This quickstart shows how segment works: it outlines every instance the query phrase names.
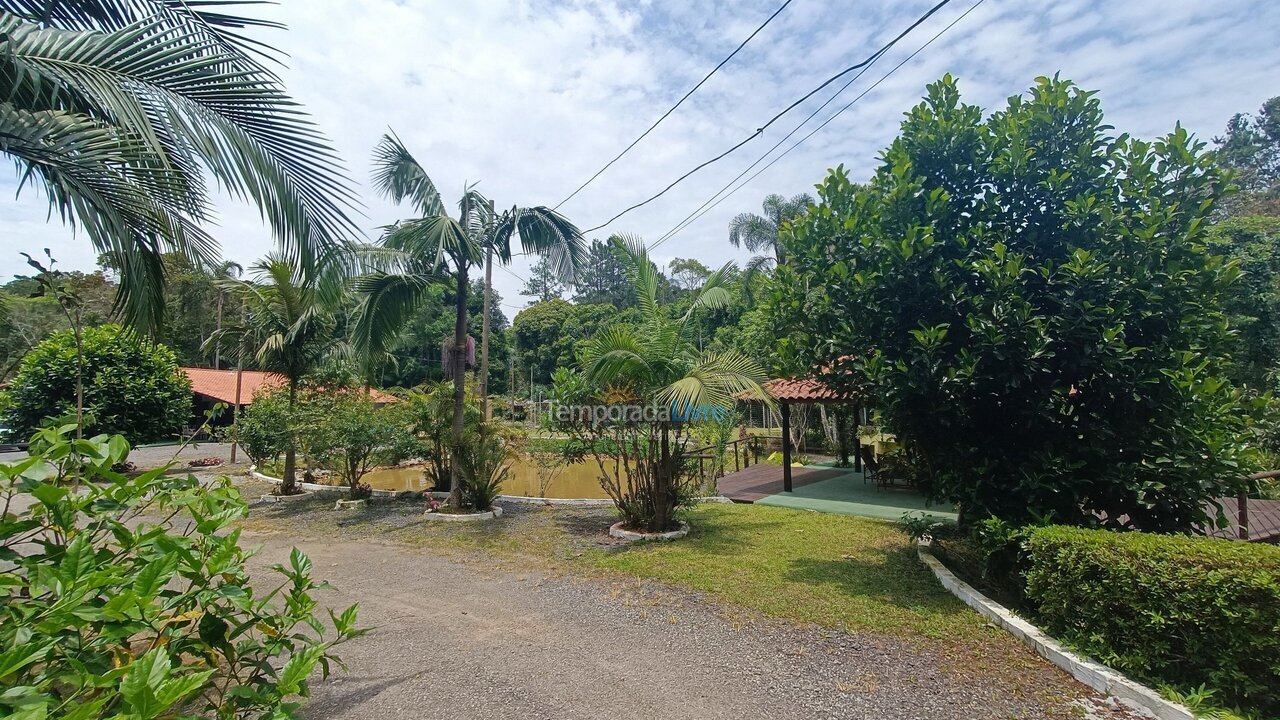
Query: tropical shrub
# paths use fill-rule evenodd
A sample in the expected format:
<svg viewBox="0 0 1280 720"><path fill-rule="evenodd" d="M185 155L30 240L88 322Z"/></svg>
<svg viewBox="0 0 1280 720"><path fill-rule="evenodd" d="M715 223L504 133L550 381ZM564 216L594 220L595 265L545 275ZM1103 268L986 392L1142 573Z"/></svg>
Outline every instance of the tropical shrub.
<svg viewBox="0 0 1280 720"><path fill-rule="evenodd" d="M393 407L379 407L363 388L318 388L304 394L302 405L303 417L300 442L308 458L338 475L355 498L364 475L376 466L396 462L406 439L410 433L406 415Z"/></svg>
<svg viewBox="0 0 1280 720"><path fill-rule="evenodd" d="M1221 296L1240 273L1235 265L1208 251L1205 229L1227 179L1182 127L1153 143L1109 134L1096 96L1058 78L1045 78L984 120L982 108L965 104L949 75L929 87L926 99L910 111L872 179L862 186L837 167L819 187L819 202L783 232L786 264L779 268L772 304L780 326L796 331L780 342L784 356L823 370L828 383L878 404L887 429L901 441L921 488L935 499L957 503L964 520L995 516L1020 524L1042 514L1057 522L1178 531L1206 521L1206 502L1239 490L1251 460L1247 421L1259 404L1242 396L1224 377L1232 334Z"/></svg>
<svg viewBox="0 0 1280 720"><path fill-rule="evenodd" d="M12 382L4 422L14 438L26 438L49 418L62 418L76 413L77 367L82 367L84 431L111 435L120 434L133 443L175 438L191 417L191 384L179 367L174 352L162 345L148 342L113 325L103 325L82 330L83 364L79 364L75 334L70 330L53 333L24 358Z"/></svg>
<svg viewBox="0 0 1280 720"><path fill-rule="evenodd" d="M281 578L277 586L251 581L245 566L250 554L239 545L240 531L230 525L245 515L246 505L225 476L202 484L193 476L167 476L165 467L128 477L112 470L130 451L122 436L99 435L87 440L69 440L74 425L39 430L32 440L30 458L0 465L0 489L7 511L0 526L0 560L6 567L0 589L0 676L5 680L0 706L9 718L289 718L299 706L288 698L308 695L308 679L317 668L327 677L335 645L358 634L355 605L321 622L309 558L295 548L287 564L273 568Z"/></svg>
<svg viewBox="0 0 1280 720"><path fill-rule="evenodd" d="M1149 682L1168 684L1184 692L1203 686L1213 688L1218 700L1270 718L1280 713L1280 562L1280 547L1219 539L1101 531L1055 526L1031 530L1024 545L1028 554L1027 593L1048 630L1110 666Z"/></svg>
<svg viewBox="0 0 1280 720"><path fill-rule="evenodd" d="M409 392L403 400L402 412L406 415L417 446L415 454L426 460L426 479L431 482L433 490L443 492L451 491L452 438L451 425L454 407L452 382L441 381L426 384L420 389ZM478 398L473 387L469 387L465 397L464 412L464 436L467 429L475 429L483 420Z"/></svg>
<svg viewBox="0 0 1280 720"><path fill-rule="evenodd" d="M461 490L462 506L481 512L489 510L501 492L502 485L510 473L512 462L518 454L520 435L515 429L500 422L492 421L480 423L463 434L465 451L461 454L462 470L462 485Z"/></svg>
<svg viewBox="0 0 1280 720"><path fill-rule="evenodd" d="M294 427L298 424L296 408L291 405L287 386L263 387L255 394L253 403L244 408L235 424L226 430L225 439L236 442L257 465L275 464L286 449Z"/></svg>

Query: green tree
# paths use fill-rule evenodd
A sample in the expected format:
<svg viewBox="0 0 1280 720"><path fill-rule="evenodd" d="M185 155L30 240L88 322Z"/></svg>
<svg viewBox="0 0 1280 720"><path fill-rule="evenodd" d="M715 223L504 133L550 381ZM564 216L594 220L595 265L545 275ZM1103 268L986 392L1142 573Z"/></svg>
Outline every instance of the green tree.
<svg viewBox="0 0 1280 720"><path fill-rule="evenodd" d="M411 203L420 216L388 227L380 248L365 254L366 261L374 265L374 271L359 278L356 287L365 296L355 328L356 344L367 361L383 358L446 266L455 280L455 323L449 364L454 385L452 488L454 506L460 504L459 456L463 449L465 398L465 360L468 335L467 295L471 268L496 256L500 262L510 263L512 237L518 235L525 253L546 256L566 281L573 282L584 256L579 230L563 216L546 207L521 208L515 207L496 215L489 201L469 186L461 198L459 220L449 217L436 187L423 168L395 135L385 135L375 150L375 185L380 193L394 201Z"/></svg>
<svg viewBox="0 0 1280 720"><path fill-rule="evenodd" d="M575 284L574 302L581 304L608 304L620 310L635 307L635 298L630 289L626 273L627 265L620 252L624 244L624 236L613 235L606 241L593 240L587 252L587 257Z"/></svg>
<svg viewBox="0 0 1280 720"><path fill-rule="evenodd" d="M94 433L121 434L134 443L175 438L190 418L192 397L189 381L181 371L172 350L124 332L118 325L102 325L83 329L83 398L85 414L84 430ZM62 418L76 414L77 376L77 344L72 329L52 333L23 359L9 390L10 402L4 421L14 439L25 439L48 419Z"/></svg>
<svg viewBox="0 0 1280 720"><path fill-rule="evenodd" d="M524 296L534 297L536 302L548 301L560 297L564 290L564 286L546 258L540 258L531 268L530 276L520 294Z"/></svg>
<svg viewBox="0 0 1280 720"><path fill-rule="evenodd" d="M391 462L398 453L409 430L409 418L395 408L378 406L363 388L339 388L325 387L306 394L303 434L308 456L323 467L336 473L348 487L354 499L358 496L361 479L376 466Z"/></svg>
<svg viewBox="0 0 1280 720"><path fill-rule="evenodd" d="M208 172L222 188L256 203L291 259L316 268L357 231L345 213L354 201L349 184L323 139L263 60L278 61L280 53L243 33L245 27L276 27L276 23L226 12L235 2L177 3L160 0L132 0L125 2L13 0L0 7L0 74L5 102L0 104L0 150L14 161L19 175L42 188L54 213L83 231L98 251L111 255L120 273L120 304L126 322L153 330L160 324L164 283L163 252L176 251L212 264L217 244L200 226L214 219Z"/></svg>
<svg viewBox="0 0 1280 720"><path fill-rule="evenodd" d="M575 366L579 345L591 337L602 327L617 320L619 313L613 306L601 304L573 304L559 298L533 304L516 315L511 330L515 356L523 377L528 378L531 370L534 384L548 384L556 368Z"/></svg>
<svg viewBox="0 0 1280 720"><path fill-rule="evenodd" d="M741 213L732 219L729 226L729 241L735 247L745 247L748 251L762 254L752 258L748 264L748 275L785 262L785 253L779 241L781 231L787 223L802 215L807 207L813 203L812 197L804 192L788 199L778 194L769 194L762 203L763 216L750 213Z"/></svg>
<svg viewBox="0 0 1280 720"><path fill-rule="evenodd" d="M984 121L982 109L962 103L956 82L946 75L909 114L868 186L857 187L839 167L819 186L820 204L784 238L788 261L780 270L773 298L780 326L794 329L783 350L811 367L828 367L827 379L878 404L889 430L897 435L926 493L956 503L967 520L993 515L1016 522L1046 516L1062 522L1181 532L1206 519L1206 502L1240 490L1247 449L1244 423L1251 407L1223 376L1230 331L1220 298L1239 270L1206 248L1207 221L1225 183L1209 154L1180 127L1155 142L1108 136L1097 97L1061 79L1040 78L1026 97L1015 97Z"/></svg>
<svg viewBox="0 0 1280 720"><path fill-rule="evenodd" d="M1232 354L1231 373L1233 382L1259 392L1272 387L1280 376L1280 217L1244 216L1225 220L1211 227L1208 236L1208 249L1236 261L1242 272L1242 278L1232 286L1226 297L1226 308L1232 328L1238 333Z"/></svg>
<svg viewBox="0 0 1280 720"><path fill-rule="evenodd" d="M1257 214L1280 216L1280 95L1266 101L1254 117L1239 112L1229 120L1224 136L1215 138L1215 155L1221 164L1236 171L1235 181L1242 191L1236 196L1227 198L1224 207L1231 215Z"/></svg>
<svg viewBox="0 0 1280 720"><path fill-rule="evenodd" d="M259 369L277 373L286 379L290 417L297 419L298 390L304 378L317 370L343 348L343 342L334 333L336 322L334 307L340 295L335 279L330 276L309 276L283 256L274 255L254 264L250 281L226 279L221 285L244 305L243 324L229 325L212 336L212 342L228 341L244 347ZM285 428L284 463L280 494L296 493L297 426Z"/></svg>

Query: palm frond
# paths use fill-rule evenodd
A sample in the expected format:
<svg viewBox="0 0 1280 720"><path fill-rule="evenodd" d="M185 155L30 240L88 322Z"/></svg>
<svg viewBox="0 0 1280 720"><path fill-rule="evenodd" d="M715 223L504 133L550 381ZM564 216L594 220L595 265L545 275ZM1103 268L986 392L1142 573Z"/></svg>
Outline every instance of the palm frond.
<svg viewBox="0 0 1280 720"><path fill-rule="evenodd" d="M767 379L763 369L752 359L735 351L721 353L709 353L699 359L686 375L667 386L657 395L660 401L671 406L678 416L687 416L693 409L701 407L731 407L740 393L764 394L761 385Z"/></svg>
<svg viewBox="0 0 1280 720"><path fill-rule="evenodd" d="M729 241L735 247L745 246L749 251L755 252L765 249L771 249L776 240L778 227L769 219L750 213L743 213L736 216L731 220L729 228Z"/></svg>
<svg viewBox="0 0 1280 720"><path fill-rule="evenodd" d="M405 326L432 291L437 289L435 285L439 278L431 275L411 274L389 274L375 271L357 278L352 283L352 287L362 298L356 312L356 320L353 332L353 344L366 366L388 355L401 329Z"/></svg>
<svg viewBox="0 0 1280 720"><path fill-rule="evenodd" d="M423 216L437 216L446 214L441 196L430 177L394 132L389 132L375 145L373 182L375 188L380 194L396 203L409 202Z"/></svg>
<svg viewBox="0 0 1280 720"><path fill-rule="evenodd" d="M114 130L121 145L115 156L116 172L127 175L169 213L167 226L150 237L151 246L171 246L193 257L209 253L184 246L194 237L190 227L213 219L203 174L207 170L230 194L254 201L290 260L305 268L319 267L359 231L346 214L359 205L335 155L274 77L244 52L244 46L223 30L268 24L196 9L209 3L128 1L32 2L6 0L0 8L0 77L5 78L4 100L17 112L62 114ZM25 177L35 172L67 175L80 158L75 152L50 146L41 170L33 169L31 157L5 148ZM80 189L66 186L63 207L78 215L84 205L103 215L105 206L120 199L120 193L80 201L71 196ZM114 244L139 244L138 237L120 233ZM13 126L11 114L0 135L9 135ZM82 226L101 221L79 216Z"/></svg>
<svg viewBox="0 0 1280 720"><path fill-rule="evenodd" d="M704 281L684 317L684 322L688 322L697 310L704 309L718 309L731 305L734 300L733 290L737 284L737 268L734 263L729 262L711 273Z"/></svg>
<svg viewBox="0 0 1280 720"><path fill-rule="evenodd" d="M483 249L458 221L445 215L437 215L401 221L384 229L385 233L381 242L385 248L402 251L411 255L423 262L428 262L433 267L439 267L447 257L456 264L460 262L472 265L481 262L483 258Z"/></svg>
<svg viewBox="0 0 1280 720"><path fill-rule="evenodd" d="M511 261L511 237L518 236L524 253L544 256L556 277L567 287L573 288L586 261L587 249L580 230L562 214L544 206L528 208L513 207L496 219L493 235L493 245L503 263Z"/></svg>

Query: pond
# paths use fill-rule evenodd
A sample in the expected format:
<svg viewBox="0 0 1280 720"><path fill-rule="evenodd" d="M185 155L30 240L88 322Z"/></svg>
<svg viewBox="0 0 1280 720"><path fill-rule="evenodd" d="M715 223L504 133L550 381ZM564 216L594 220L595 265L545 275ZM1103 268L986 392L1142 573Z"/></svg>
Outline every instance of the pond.
<svg viewBox="0 0 1280 720"><path fill-rule="evenodd" d="M575 463L557 467L545 493L547 498L608 498L598 482L599 470L598 465L593 461ZM375 489L420 491L430 489L428 480L424 480L424 466L404 466L375 469L363 477L363 481ZM539 490L539 467L532 458L523 457L514 462L508 475L502 486L501 495L538 497L543 495Z"/></svg>

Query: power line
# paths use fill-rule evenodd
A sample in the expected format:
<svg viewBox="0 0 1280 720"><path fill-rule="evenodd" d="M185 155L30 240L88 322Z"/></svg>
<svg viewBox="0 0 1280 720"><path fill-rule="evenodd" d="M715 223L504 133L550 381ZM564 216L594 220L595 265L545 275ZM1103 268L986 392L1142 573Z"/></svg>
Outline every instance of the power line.
<svg viewBox="0 0 1280 720"><path fill-rule="evenodd" d="M605 227L624 215L657 199L668 192L678 184L701 169L726 157L757 137L784 115L842 77L853 71L869 65L944 6L952 0L941 0L937 4L889 42L864 60L837 73L775 115L750 135L718 155L698 165L679 177L659 192L648 198L625 209L600 225L587 229L584 233L594 232Z"/></svg>
<svg viewBox="0 0 1280 720"><path fill-rule="evenodd" d="M708 205L727 189L744 176L793 136L805 125L830 104L875 65L884 55L880 54L869 64L864 67L841 87L829 98L819 106L769 149L731 180L715 194L676 225L677 228ZM649 245L648 249L652 250L660 245L674 233L679 231L674 228Z"/></svg>
<svg viewBox="0 0 1280 720"><path fill-rule="evenodd" d="M760 32L776 18L793 0L787 0L753 32L728 55L637 138L569 195L558 203L552 210L556 210L575 196L633 148L670 115L740 51Z"/></svg>
<svg viewBox="0 0 1280 720"><path fill-rule="evenodd" d="M781 144L776 145L749 166L699 207L651 245L649 249L653 249L699 220L722 202L750 183L779 160L794 150L857 102L952 28L986 1L979 0L878 80L785 151L776 157L745 181L717 200L715 200L739 179L763 160ZM806 123L801 123L797 130Z"/></svg>

